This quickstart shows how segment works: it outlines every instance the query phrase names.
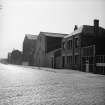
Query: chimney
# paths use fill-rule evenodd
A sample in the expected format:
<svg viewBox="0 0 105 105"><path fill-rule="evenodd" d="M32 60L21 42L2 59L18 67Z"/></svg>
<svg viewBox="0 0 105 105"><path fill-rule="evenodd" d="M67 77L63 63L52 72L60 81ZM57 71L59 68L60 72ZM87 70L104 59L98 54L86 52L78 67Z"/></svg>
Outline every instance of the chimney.
<svg viewBox="0 0 105 105"><path fill-rule="evenodd" d="M78 29L78 26L76 25L75 24L74 31Z"/></svg>
<svg viewBox="0 0 105 105"><path fill-rule="evenodd" d="M96 19L94 21L94 30L95 34L98 34L99 28L99 21L100 20Z"/></svg>

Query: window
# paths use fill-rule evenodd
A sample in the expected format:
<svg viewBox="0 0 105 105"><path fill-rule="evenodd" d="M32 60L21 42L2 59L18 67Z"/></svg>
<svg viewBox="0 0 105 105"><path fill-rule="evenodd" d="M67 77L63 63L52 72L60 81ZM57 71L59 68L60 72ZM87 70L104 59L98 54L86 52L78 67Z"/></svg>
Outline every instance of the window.
<svg viewBox="0 0 105 105"><path fill-rule="evenodd" d="M66 47L65 46L65 42L62 43L62 48L65 49Z"/></svg>
<svg viewBox="0 0 105 105"><path fill-rule="evenodd" d="M70 48L72 48L72 40L70 40Z"/></svg>
<svg viewBox="0 0 105 105"><path fill-rule="evenodd" d="M74 42L75 40L75 48L78 48L79 45L78 38L75 38Z"/></svg>
<svg viewBox="0 0 105 105"><path fill-rule="evenodd" d="M72 64L72 56L67 56L67 64Z"/></svg>
<svg viewBox="0 0 105 105"><path fill-rule="evenodd" d="M65 65L65 56L62 56L62 67L66 66Z"/></svg>
<svg viewBox="0 0 105 105"><path fill-rule="evenodd" d="M72 40L69 40L67 43L67 48L70 49L72 48Z"/></svg>
<svg viewBox="0 0 105 105"><path fill-rule="evenodd" d="M72 64L72 56L70 56L70 63L68 64Z"/></svg>
<svg viewBox="0 0 105 105"><path fill-rule="evenodd" d="M96 57L96 62L99 63L105 63L105 56L101 55Z"/></svg>
<svg viewBox="0 0 105 105"><path fill-rule="evenodd" d="M69 64L69 56L67 56L67 64Z"/></svg>

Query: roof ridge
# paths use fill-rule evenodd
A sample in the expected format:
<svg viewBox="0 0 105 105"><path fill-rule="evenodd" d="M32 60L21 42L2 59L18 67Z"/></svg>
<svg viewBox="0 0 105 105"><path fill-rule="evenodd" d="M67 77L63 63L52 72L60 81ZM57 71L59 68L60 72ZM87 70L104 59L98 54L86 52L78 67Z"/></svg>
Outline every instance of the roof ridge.
<svg viewBox="0 0 105 105"><path fill-rule="evenodd" d="M36 36L38 35L26 34L24 35L29 36Z"/></svg>
<svg viewBox="0 0 105 105"><path fill-rule="evenodd" d="M37 35L27 34L24 36L28 38L26 39L37 39Z"/></svg>
<svg viewBox="0 0 105 105"><path fill-rule="evenodd" d="M54 34L58 34L65 35L69 35L64 33L60 33L50 32L42 32L42 31L39 33L43 33Z"/></svg>

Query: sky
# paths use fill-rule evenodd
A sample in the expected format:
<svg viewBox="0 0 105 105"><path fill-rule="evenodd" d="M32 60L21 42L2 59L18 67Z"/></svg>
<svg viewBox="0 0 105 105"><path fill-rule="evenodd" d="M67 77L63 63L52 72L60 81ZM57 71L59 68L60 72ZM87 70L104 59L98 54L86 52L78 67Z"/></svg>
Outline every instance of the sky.
<svg viewBox="0 0 105 105"><path fill-rule="evenodd" d="M22 51L24 36L25 38L25 34L29 34L38 35L40 31L48 32L61 33L69 34L72 32L73 32L74 25L79 25L77 26L86 25L93 25L93 20L95 19L99 19L101 28L102 27L105 28L105 0L0 0L0 58L4 58L7 57L8 52L12 52L13 49L18 49L21 51Z"/></svg>

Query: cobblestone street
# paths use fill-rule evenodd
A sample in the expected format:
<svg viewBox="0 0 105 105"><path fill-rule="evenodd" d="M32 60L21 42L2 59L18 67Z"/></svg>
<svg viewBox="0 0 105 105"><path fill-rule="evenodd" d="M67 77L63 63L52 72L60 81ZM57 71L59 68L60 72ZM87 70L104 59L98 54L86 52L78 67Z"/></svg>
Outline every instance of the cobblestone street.
<svg viewBox="0 0 105 105"><path fill-rule="evenodd" d="M103 75L93 74L82 72L70 70L59 70L61 69L55 70L46 68L26 67L12 65L8 65L0 64L0 105L105 105L105 76Z"/></svg>

